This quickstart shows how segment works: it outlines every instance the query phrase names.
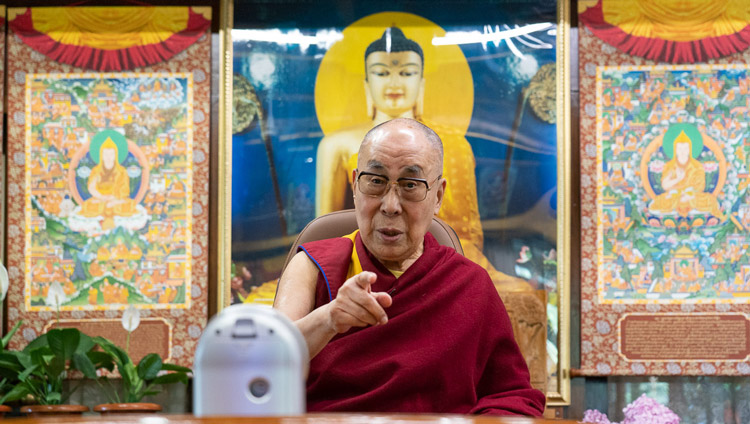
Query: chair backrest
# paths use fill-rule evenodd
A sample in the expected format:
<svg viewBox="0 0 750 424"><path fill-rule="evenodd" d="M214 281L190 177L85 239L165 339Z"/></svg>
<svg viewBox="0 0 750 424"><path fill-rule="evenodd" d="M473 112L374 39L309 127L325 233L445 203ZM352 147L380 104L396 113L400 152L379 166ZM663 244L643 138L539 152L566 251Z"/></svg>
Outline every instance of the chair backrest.
<svg viewBox="0 0 750 424"><path fill-rule="evenodd" d="M326 214L316 218L309 223L300 233L292 246L282 269L282 274L292 257L296 254L298 246L307 242L343 236L351 233L358 228L354 209L347 209ZM457 251L459 254L463 255L463 250L456 232L447 223L434 216L432 222L428 230L436 239L439 244L450 247Z"/></svg>

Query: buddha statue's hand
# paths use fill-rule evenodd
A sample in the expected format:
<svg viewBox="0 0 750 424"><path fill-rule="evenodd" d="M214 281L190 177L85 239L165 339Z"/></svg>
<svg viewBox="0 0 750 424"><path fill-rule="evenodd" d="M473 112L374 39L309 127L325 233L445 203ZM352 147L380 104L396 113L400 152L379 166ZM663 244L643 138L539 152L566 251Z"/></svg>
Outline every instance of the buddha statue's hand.
<svg viewBox="0 0 750 424"><path fill-rule="evenodd" d="M335 299L327 305L329 326L337 333L344 333L354 327L362 327L386 324L389 319L384 309L390 306L392 302L391 296L386 293L371 291L371 285L376 281L376 274L365 271L348 279L340 288Z"/></svg>

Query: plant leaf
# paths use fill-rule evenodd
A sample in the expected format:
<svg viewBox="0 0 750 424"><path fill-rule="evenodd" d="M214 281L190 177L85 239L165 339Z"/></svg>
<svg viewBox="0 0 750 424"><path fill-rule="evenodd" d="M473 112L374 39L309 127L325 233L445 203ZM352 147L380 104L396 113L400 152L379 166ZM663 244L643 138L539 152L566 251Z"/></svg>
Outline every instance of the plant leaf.
<svg viewBox="0 0 750 424"><path fill-rule="evenodd" d="M179 382L186 384L188 383L188 379L186 374L182 373L174 372L176 373L170 373L162 375L153 380L153 384L171 384Z"/></svg>
<svg viewBox="0 0 750 424"><path fill-rule="evenodd" d="M142 358L137 367L137 372L139 377L145 380L151 380L157 377L159 372L162 368L162 361L159 355L154 353L151 353Z"/></svg>
<svg viewBox="0 0 750 424"><path fill-rule="evenodd" d="M70 360L78 347L80 340L80 331L72 328L67 328L65 329L53 329L48 331L47 336L48 344L54 355L61 358L65 361Z"/></svg>
<svg viewBox="0 0 750 424"><path fill-rule="evenodd" d="M93 339L96 344L104 351L108 353L116 364L119 369L124 368L127 363L132 363L132 361L127 353L123 350L107 339L102 337L97 337Z"/></svg>
<svg viewBox="0 0 750 424"><path fill-rule="evenodd" d="M20 381L26 381L29 376L40 366L38 365L35 365L28 367L22 372L18 375L19 382Z"/></svg>
<svg viewBox="0 0 750 424"><path fill-rule="evenodd" d="M95 369L103 368L112 371L115 365L113 361L111 356L107 352L101 351L91 351L86 353L86 356L91 360L94 365Z"/></svg>
<svg viewBox="0 0 750 424"><path fill-rule="evenodd" d="M93 349L96 345L92 337L89 336L82 332L80 332L80 339L75 351L77 353L85 354L86 353Z"/></svg>
<svg viewBox="0 0 750 424"><path fill-rule="evenodd" d="M90 379L97 379L96 369L93 363L89 358L89 357L82 353L75 353L72 359L73 367L78 370L82 372L84 376Z"/></svg>
<svg viewBox="0 0 750 424"><path fill-rule="evenodd" d="M47 334L46 333L39 336L30 342L23 350L25 352L30 352L35 349L42 347L48 346L47 338Z"/></svg>
<svg viewBox="0 0 750 424"><path fill-rule="evenodd" d="M62 396L60 392L51 392L47 394L46 399L46 404L58 404L61 402Z"/></svg>
<svg viewBox="0 0 750 424"><path fill-rule="evenodd" d="M23 321L18 321L12 329L4 336L2 338L0 341L3 350L6 347L9 341L16 332L20 327L22 325Z"/></svg>
<svg viewBox="0 0 750 424"><path fill-rule="evenodd" d="M8 392L0 399L0 404L5 404L6 402L10 402L18 400L26 397L30 392L25 384L17 384Z"/></svg>
<svg viewBox="0 0 750 424"><path fill-rule="evenodd" d="M190 368L173 364L165 363L163 364L162 365L162 370L171 371L175 371L189 373L193 371Z"/></svg>

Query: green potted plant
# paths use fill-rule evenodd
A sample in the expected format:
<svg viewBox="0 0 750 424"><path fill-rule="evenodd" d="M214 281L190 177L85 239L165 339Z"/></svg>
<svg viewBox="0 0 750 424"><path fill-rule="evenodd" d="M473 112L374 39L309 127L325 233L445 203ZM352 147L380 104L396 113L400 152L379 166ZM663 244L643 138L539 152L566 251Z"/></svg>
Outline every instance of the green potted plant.
<svg viewBox="0 0 750 424"><path fill-rule="evenodd" d="M95 405L94 410L103 414L118 413L133 413L156 412L161 411L161 406L154 403L142 403L143 397L159 393L158 385L182 382L187 385L189 368L164 363L162 359L158 354L152 353L145 355L136 366L129 354L129 349L131 334L140 325L140 312L135 306L131 305L124 311L121 321L123 327L127 333L126 345L124 350L106 338L98 337L94 339L102 351L108 354L111 360L116 366L122 378L122 384L119 391L111 384L111 380L106 380L109 384L109 390L104 389L111 403Z"/></svg>
<svg viewBox="0 0 750 424"><path fill-rule="evenodd" d="M100 368L112 369L112 362L106 353L94 350L96 345L91 337L74 328L51 329L32 341L21 351L4 351L0 359L2 367L6 372L16 373L17 381L4 397L2 401L12 401L30 398L37 404L20 408L22 412L33 415L81 413L89 410L87 406L80 405L66 405L65 403L78 386L69 391L64 389L64 382L73 370L81 372L86 378L97 379L96 370Z"/></svg>
<svg viewBox="0 0 750 424"><path fill-rule="evenodd" d="M10 355L4 350L9 341L21 326L22 321L19 321L0 341L0 417L9 412L11 412L11 408L5 404L7 396L11 390L18 381L18 373L6 366L8 360L10 360L10 365L13 365L13 358L5 355Z"/></svg>
<svg viewBox="0 0 750 424"><path fill-rule="evenodd" d="M109 391L102 385L111 403L96 405L93 410L101 413L154 412L161 411L161 405L142 402L143 397L159 393L158 385L169 384L180 382L187 384L189 368L163 362L161 357L157 353L152 353L145 356L136 365L132 360L127 352L110 341L100 336L93 339L99 347L110 356L122 378L122 386L120 391L111 384L111 380L105 379L110 384Z"/></svg>

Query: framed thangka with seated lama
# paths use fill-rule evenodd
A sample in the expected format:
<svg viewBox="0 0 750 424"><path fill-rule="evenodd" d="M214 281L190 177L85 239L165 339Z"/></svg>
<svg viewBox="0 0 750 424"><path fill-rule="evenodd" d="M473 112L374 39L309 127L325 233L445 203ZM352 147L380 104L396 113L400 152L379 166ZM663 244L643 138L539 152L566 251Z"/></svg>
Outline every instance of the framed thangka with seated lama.
<svg viewBox="0 0 750 424"><path fill-rule="evenodd" d="M294 7L280 8L249 1L235 3L233 42L232 110L231 177L224 184L232 190L222 205L231 212L231 225L224 229L223 296L220 306L241 302L272 303L283 263L297 234L316 216L352 207L351 177L362 138L376 123L399 116L417 119L434 128L442 139L445 151L444 172L448 188L439 214L459 235L465 256L486 269L509 310L516 337L530 367L533 385L547 393L551 403L568 402L568 314L570 169L567 67L567 3L532 0L475 2L457 7L456 3L419 1L406 6L401 1L363 2L341 11L337 2L296 2Z"/></svg>
<svg viewBox="0 0 750 424"><path fill-rule="evenodd" d="M750 375L750 256L746 255L750 240L750 199L748 189L750 165L750 130L747 123L750 46L744 36L750 28L750 15L734 13L739 3L717 5L708 16L698 0L673 4L666 2L658 7L628 7L616 0L579 1L580 122L581 194L581 367L582 375ZM730 15L733 25L724 25ZM680 15L683 19L663 19Z"/></svg>
<svg viewBox="0 0 750 424"><path fill-rule="evenodd" d="M125 309L132 306L141 312L141 324L131 337L131 354L137 357L154 351L173 362L189 365L207 315L208 133L210 78L209 8L92 8L10 9L9 66L9 144L8 261L11 284L8 310L11 321L22 319L24 324L11 346L20 346L53 326L75 326L92 335L103 335L123 345L128 334L118 320ZM66 40L55 40L57 24L76 29ZM160 42L148 36L149 32L164 25L166 39ZM112 51L107 37L121 37L120 50ZM123 28L125 35L102 32L103 28ZM65 16L68 21L60 23L56 16ZM119 26L124 21L140 25Z"/></svg>

